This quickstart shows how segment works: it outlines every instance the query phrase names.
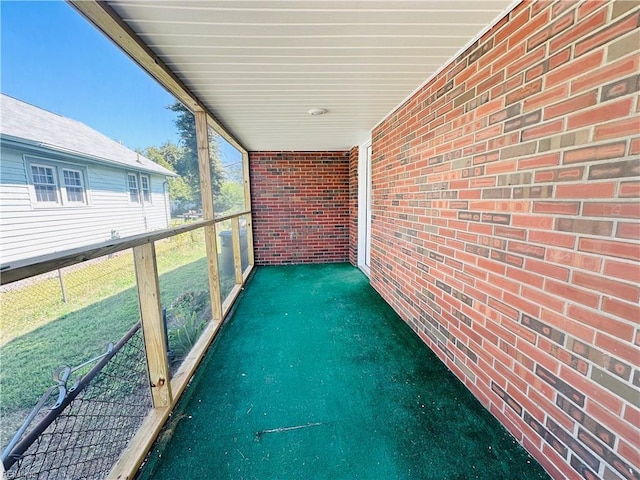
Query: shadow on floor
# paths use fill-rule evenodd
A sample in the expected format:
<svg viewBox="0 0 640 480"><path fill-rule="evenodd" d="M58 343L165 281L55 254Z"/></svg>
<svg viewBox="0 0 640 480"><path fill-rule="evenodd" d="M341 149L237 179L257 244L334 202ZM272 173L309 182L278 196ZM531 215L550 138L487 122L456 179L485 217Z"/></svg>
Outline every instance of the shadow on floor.
<svg viewBox="0 0 640 480"><path fill-rule="evenodd" d="M259 267L240 300L235 313L221 331L177 409L155 445L139 478L168 479L206 478L227 479L521 479L540 479L549 477L449 371L369 285L367 277L348 264Z"/></svg>

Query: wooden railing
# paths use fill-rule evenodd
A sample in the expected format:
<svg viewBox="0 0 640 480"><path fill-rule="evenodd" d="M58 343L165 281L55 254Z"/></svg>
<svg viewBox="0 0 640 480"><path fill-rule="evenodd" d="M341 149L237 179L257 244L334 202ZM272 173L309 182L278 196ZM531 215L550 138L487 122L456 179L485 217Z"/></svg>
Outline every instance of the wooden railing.
<svg viewBox="0 0 640 480"><path fill-rule="evenodd" d="M111 471L109 478L118 479L132 478L137 470L215 336L252 270L254 262L250 210L231 215L191 223L170 229L123 238L12 263L1 267L0 284L4 285L129 249L133 250L134 265L141 320L149 378L150 393L154 407ZM155 246L156 242L203 228L207 255L207 268L211 306L211 320L174 375L170 374L167 352L166 335L160 300L159 280ZM216 228L216 223L231 222L235 284L225 299L221 299ZM246 218L248 267L242 268L240 217Z"/></svg>

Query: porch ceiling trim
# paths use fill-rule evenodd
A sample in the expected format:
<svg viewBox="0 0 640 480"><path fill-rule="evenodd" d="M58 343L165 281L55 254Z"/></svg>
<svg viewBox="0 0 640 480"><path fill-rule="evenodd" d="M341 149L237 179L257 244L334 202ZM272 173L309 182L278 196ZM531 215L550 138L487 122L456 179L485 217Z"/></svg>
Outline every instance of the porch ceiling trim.
<svg viewBox="0 0 640 480"><path fill-rule="evenodd" d="M373 128L489 29L521 0L174 0L67 0L82 14L93 23L189 108L205 110L218 129L251 151L272 150L323 151L348 149L365 141ZM317 107L329 109L327 115L312 118L306 111Z"/></svg>

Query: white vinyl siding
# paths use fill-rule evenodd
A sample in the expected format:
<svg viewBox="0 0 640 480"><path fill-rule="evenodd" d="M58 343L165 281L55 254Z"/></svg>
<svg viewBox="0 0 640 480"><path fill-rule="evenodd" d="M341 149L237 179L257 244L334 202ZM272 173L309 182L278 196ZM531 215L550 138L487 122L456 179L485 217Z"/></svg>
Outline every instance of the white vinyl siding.
<svg viewBox="0 0 640 480"><path fill-rule="evenodd" d="M32 177L31 166L45 162L37 162L32 156L26 161L22 151L2 146L0 168L2 183L0 187L0 229L2 233L0 240L0 263L4 264L17 260L107 241L114 236L124 237L169 227L168 202L163 190L164 176L142 173L149 176L150 204L130 203L127 176L131 171L102 164L91 164L81 165L74 159L63 159L61 155L55 158L60 166L55 173L58 186L58 196L63 205L52 205L56 208L45 208L45 204L36 203ZM68 202L67 193L60 194L61 189L65 187L63 169L82 173L79 180L83 183L85 204ZM77 175L68 175L69 185L77 187Z"/></svg>

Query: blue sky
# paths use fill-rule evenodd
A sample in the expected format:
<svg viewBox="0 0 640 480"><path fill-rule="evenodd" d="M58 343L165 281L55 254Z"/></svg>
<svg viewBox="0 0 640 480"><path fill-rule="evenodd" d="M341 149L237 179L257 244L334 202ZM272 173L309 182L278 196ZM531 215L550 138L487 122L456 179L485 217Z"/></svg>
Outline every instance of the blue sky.
<svg viewBox="0 0 640 480"><path fill-rule="evenodd" d="M136 64L100 32L63 1L12 1L0 0L0 59L0 88L3 93L45 109L82 122L133 149L163 144L167 141L178 142L174 121L175 114L165 108L175 100ZM227 163L236 157L230 149L222 145L222 162Z"/></svg>

